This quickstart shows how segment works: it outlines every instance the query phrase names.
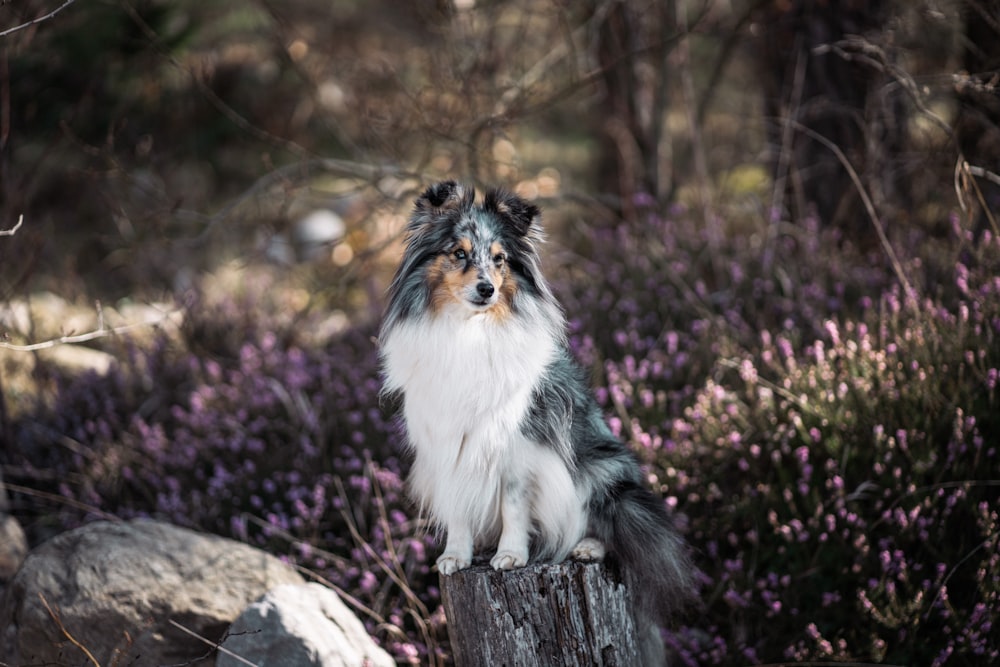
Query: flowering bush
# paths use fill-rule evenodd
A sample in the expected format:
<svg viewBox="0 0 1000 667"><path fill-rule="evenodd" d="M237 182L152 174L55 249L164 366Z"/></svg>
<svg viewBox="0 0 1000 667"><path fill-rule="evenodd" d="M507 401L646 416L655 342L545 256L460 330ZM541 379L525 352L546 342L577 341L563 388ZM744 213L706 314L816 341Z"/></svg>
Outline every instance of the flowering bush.
<svg viewBox="0 0 1000 667"><path fill-rule="evenodd" d="M655 263L646 259L672 245L670 229L662 231L665 242L644 238L645 257L628 262L628 243L614 243L609 284L591 285L582 300L601 304L583 316L615 323L603 345L578 336L584 357L595 359L599 351L606 380L598 391L616 427L650 462L650 475L680 514L704 571L705 614L667 637L678 664L694 665L829 660L902 664L978 664L998 658L1000 643L989 631L1000 618L1000 568L998 520L1000 397L997 385L1000 362L1000 242L988 234L976 245L961 244L963 259L949 266L923 262L928 275L952 277L949 284L925 286L918 293L936 295L907 300L893 275L840 263L844 256L790 244L777 254L772 281L763 265L735 264L710 290L694 254L675 252ZM702 256L740 257L736 248L705 244ZM646 281L642 287L616 273L625 266ZM801 268L786 288L777 277L790 266ZM696 374L688 356L715 362ZM688 295L670 288L679 281L694 286ZM651 219L650 228L688 224ZM619 280L623 286L616 302L606 301ZM790 261L799 254L811 258L808 266ZM817 235L805 238L807 245L824 241Z"/></svg>
<svg viewBox="0 0 1000 667"><path fill-rule="evenodd" d="M999 504L1000 241L988 234L974 244L958 230L954 242L910 248L905 268L916 299L881 259L809 224L780 230L725 230L719 220L702 224L680 209L661 217L651 205L646 226L596 230L588 280L560 275L560 294L571 318L571 346L594 374L596 391L614 430L636 448L694 548L702 575L704 605L665 637L679 665L726 665L827 660L938 665L980 664L997 658L1000 645L992 629L1000 614ZM35 534L75 525L97 512L123 516L153 515L257 544L324 578L351 598L372 632L404 663L447 660L439 595L430 566L436 548L403 495L401 441L390 406L380 406L372 325L358 325L321 345L295 334L309 322L259 316L250 298L245 305L196 304L188 315L183 346L164 337L149 347L125 350L111 373L63 379L54 397L21 414L13 429L17 445L0 454L7 478L63 497L58 507L32 501Z"/></svg>
<svg viewBox="0 0 1000 667"><path fill-rule="evenodd" d="M828 337L809 346L812 358L796 359L787 338L767 336L757 355L722 364L719 383L710 380L682 417L673 421L661 459L671 464L664 479L695 523L692 538L715 565L708 599L720 601L716 623L724 624L743 656L771 661L826 658L928 665L996 657L999 644L988 633L997 616L1000 575L996 474L998 467L996 370L999 365L996 322L967 322L978 334L962 341L960 313L930 306L905 314L891 297L883 305L891 314L871 314L869 324L848 321L843 328L828 320ZM1000 293L991 294L993 313L1000 313Z"/></svg>
<svg viewBox="0 0 1000 667"><path fill-rule="evenodd" d="M71 527L94 515L151 516L246 541L283 556L340 589L361 611L370 628L399 658L426 663L444 636L435 576L430 575L431 541L403 496L399 433L388 410L381 407L372 328L352 328L323 347L308 349L278 342L282 337L252 317L239 323L247 338L240 344L224 333L226 323L210 322L218 309L191 310L186 327L213 341L213 356L198 356L179 350L164 337L146 350L133 350L104 377L91 374L65 380L52 404L21 420L16 435L21 445L6 456L20 477L69 501L55 509L40 509L40 520L50 524L57 513L60 527Z"/></svg>

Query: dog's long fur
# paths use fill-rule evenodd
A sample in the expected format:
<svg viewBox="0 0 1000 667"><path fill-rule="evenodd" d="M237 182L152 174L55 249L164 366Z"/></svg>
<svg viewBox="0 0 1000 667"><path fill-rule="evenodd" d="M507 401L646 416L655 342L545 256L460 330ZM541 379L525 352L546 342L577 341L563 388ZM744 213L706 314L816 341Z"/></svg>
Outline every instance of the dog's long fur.
<svg viewBox="0 0 1000 667"><path fill-rule="evenodd" d="M490 563L499 570L521 567L531 560L598 559L606 552L619 560L627 583L634 587L640 611L661 621L694 596L694 570L662 502L644 487L638 460L611 434L580 370L566 346L564 316L541 272L537 247L541 239L538 208L500 189L488 190L481 205L476 205L474 189L450 181L431 186L418 198L408 227L406 251L389 290L389 301L380 335L385 393L401 393L408 440L415 456L409 479L411 492L436 524L447 531L446 548L436 564L445 576L470 565L474 550L496 550Z"/></svg>

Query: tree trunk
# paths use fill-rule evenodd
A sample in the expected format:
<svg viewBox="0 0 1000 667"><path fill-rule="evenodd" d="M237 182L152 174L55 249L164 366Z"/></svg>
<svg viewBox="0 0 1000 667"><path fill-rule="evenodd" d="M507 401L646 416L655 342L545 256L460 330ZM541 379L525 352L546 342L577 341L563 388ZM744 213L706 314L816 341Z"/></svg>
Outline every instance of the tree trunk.
<svg viewBox="0 0 1000 667"><path fill-rule="evenodd" d="M656 628L647 625L639 631L632 613L631 597L627 590L603 564L566 561L558 564L540 564L501 573L486 565L477 565L441 579L441 587L455 664L459 667L489 665L497 667L574 666L580 665L623 666L663 663L663 646Z"/></svg>
<svg viewBox="0 0 1000 667"><path fill-rule="evenodd" d="M826 225L839 226L853 236L867 234L871 227L861 208L861 201L846 169L834 153L786 122L798 123L836 144L859 173L884 215L886 206L897 204L899 165L891 163L901 155L904 123L899 89L884 71L892 65L892 45L884 33L890 18L888 0L830 0L822 3L809 0L772 0L760 4L757 16L758 33L754 45L763 91L768 144L772 153L776 184L788 183L786 207L793 220L815 213Z"/></svg>

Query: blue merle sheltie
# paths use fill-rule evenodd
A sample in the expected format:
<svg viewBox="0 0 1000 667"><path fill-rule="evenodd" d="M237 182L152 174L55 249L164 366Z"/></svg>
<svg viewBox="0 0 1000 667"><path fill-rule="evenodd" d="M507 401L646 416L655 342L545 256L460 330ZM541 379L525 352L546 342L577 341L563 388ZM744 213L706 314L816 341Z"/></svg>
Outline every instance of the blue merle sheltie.
<svg viewBox="0 0 1000 667"><path fill-rule="evenodd" d="M582 371L568 351L563 313L540 270L540 212L534 205L501 189L490 189L477 205L474 190L451 181L430 186L417 200L407 229L405 254L391 284L379 341L386 394L401 394L403 419L414 458L408 481L411 493L435 524L446 531L446 544L436 566L446 576L471 565L474 552L486 551L497 570L519 568L532 561L597 560L608 554L619 561L627 583L635 588L641 609L661 620L693 597L695 571L662 501L646 489L638 460L609 430Z"/></svg>

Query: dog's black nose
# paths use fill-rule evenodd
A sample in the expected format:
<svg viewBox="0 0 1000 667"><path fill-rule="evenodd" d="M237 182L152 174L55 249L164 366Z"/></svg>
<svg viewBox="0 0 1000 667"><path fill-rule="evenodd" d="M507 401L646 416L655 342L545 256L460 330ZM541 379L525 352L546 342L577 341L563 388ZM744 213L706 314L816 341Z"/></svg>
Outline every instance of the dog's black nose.
<svg viewBox="0 0 1000 667"><path fill-rule="evenodd" d="M480 297L485 299L491 297L495 290L494 286L489 282L481 282L477 284L476 289L477 292Z"/></svg>

